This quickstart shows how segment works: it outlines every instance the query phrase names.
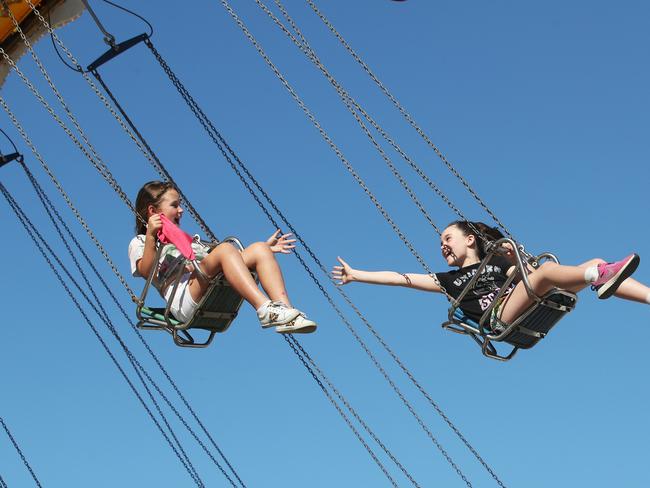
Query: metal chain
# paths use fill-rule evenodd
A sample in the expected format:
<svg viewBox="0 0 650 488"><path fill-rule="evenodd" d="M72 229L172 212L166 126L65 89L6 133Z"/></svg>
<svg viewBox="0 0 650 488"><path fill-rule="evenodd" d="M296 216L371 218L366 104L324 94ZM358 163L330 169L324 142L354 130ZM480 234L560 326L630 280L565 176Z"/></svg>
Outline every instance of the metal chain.
<svg viewBox="0 0 650 488"><path fill-rule="evenodd" d="M132 300L137 302L138 298L133 291L115 265L105 249L94 234L86 222L80 214L65 191L40 154L34 145L24 129L7 104L2 96L0 96L0 104L3 108L27 145L41 165L79 222L102 255L109 265L113 272L128 292Z"/></svg>
<svg viewBox="0 0 650 488"><path fill-rule="evenodd" d="M288 340L293 343L303 357L308 361L311 368L315 370L318 374L339 399L348 410L361 425L363 428L388 456L393 462L411 482L414 486L419 488L420 486L408 471L404 467L400 462L393 454L383 443L369 427L362 418L358 415L356 411L317 365L294 336L291 334Z"/></svg>
<svg viewBox="0 0 650 488"><path fill-rule="evenodd" d="M39 488L43 488L39 480L36 476L33 470L19 446L2 417L0 417L0 424L3 428L21 459L24 464L34 480L36 484ZM4 479L2 482L4 483Z"/></svg>
<svg viewBox="0 0 650 488"><path fill-rule="evenodd" d="M283 335L283 337L298 358L311 375L328 399L338 412L352 431L393 486L397 488L398 486L385 467L377 457L370 447L365 441L359 432L354 426L349 418L334 399L302 355L301 354L298 349L299 345L290 333L289 335Z"/></svg>
<svg viewBox="0 0 650 488"><path fill-rule="evenodd" d="M332 284L336 284L322 263L257 181L198 105L150 41L145 41L165 72L199 121L242 183L275 228L280 228L279 224L270 213L240 171L239 167L245 173L265 199L317 264L323 273L328 276ZM414 417L420 426L467 485L472 486L414 410L391 378L350 323L298 252L296 251L295 256L348 329L379 371ZM338 292L353 309L384 348L417 386L422 389L413 376L345 293L338 287L334 287ZM236 166L232 159L236 161Z"/></svg>
<svg viewBox="0 0 650 488"><path fill-rule="evenodd" d="M138 136L134 134L85 71L81 69L81 73L84 79L96 95L103 103L120 126L162 178L173 181L169 173L128 118L112 95L111 97ZM52 40L58 44L76 68L82 68L75 57L63 43L47 21L37 9L30 0L27 1L32 11L38 18L46 30L50 33ZM213 241L219 242L215 235L198 213L178 185L174 182L176 188L183 199L187 210L207 237ZM58 93L47 73L28 42L20 30L23 40L30 50L42 73L55 93ZM106 165L99 159L102 168L109 175L111 175ZM146 224L143 218L139 216L132 206L132 210L142 223ZM122 196L115 186L111 185L116 192ZM61 103L64 104L62 97L57 95ZM103 87L108 91L108 87L102 82ZM15 28L20 29L19 25L14 23ZM99 74L92 73L98 78ZM83 136L81 129L77 128ZM91 148L90 143L84 139Z"/></svg>
<svg viewBox="0 0 650 488"><path fill-rule="evenodd" d="M0 488L8 488L8 486L0 474Z"/></svg>
<svg viewBox="0 0 650 488"><path fill-rule="evenodd" d="M516 240L505 226L475 191L468 182L448 160L436 145L435 145L424 131L400 103L345 40L332 24L317 7L313 0L306 0L309 5L312 9L352 56L361 66L382 91L391 101L409 123L423 139L433 150L447 168L461 183L465 188L494 221L511 239Z"/></svg>
<svg viewBox="0 0 650 488"><path fill-rule="evenodd" d="M0 183L0 190L21 223L45 260L87 323L91 328L96 337L146 411L185 468L198 486L204 488L203 484L191 463L186 463L189 459L183 450L184 456L180 454L176 447L153 414L148 406L112 352L71 291L37 239L38 238L54 258L70 280L88 303L103 321L102 315L69 272L65 266L44 239L2 183ZM149 395L175 440L180 445L160 408L141 377L140 378ZM139 375L137 369L135 373Z"/></svg>
<svg viewBox="0 0 650 488"><path fill-rule="evenodd" d="M51 221L88 288L93 296L94 301L103 313L103 321L120 344L133 366L140 370L180 421L218 468L230 482L232 486L236 486L230 477L171 402L137 359L130 351L111 322L109 317L94 289L69 245L59 226L62 226L98 279L121 312L127 322L138 336L170 383L177 392L206 434L220 455L243 487L245 486L234 469L209 434L164 368L153 351L144 339L139 331L104 280L81 245L67 225L41 186L24 162L20 161L21 166L25 172Z"/></svg>
<svg viewBox="0 0 650 488"><path fill-rule="evenodd" d="M359 118L357 112L361 114L380 134L407 162L424 180L450 207L454 211L465 220L467 220L440 189L412 160L388 135L385 131L351 96L330 73L320 60L301 31L280 1L274 0L277 6L300 40L297 39L263 2L255 0L257 4L290 39L321 71L336 90L345 105L355 118L385 160L387 157L385 153L373 139L369 131ZM431 219L418 201L414 202L439 236L442 232ZM386 161L401 184L403 179L391 163ZM405 190L411 194L407 186L403 183Z"/></svg>
<svg viewBox="0 0 650 488"><path fill-rule="evenodd" d="M117 182L88 139L75 117L51 79L33 50L29 41L23 32L10 10L8 11L12 18L14 25L30 52L39 69L70 120L80 135L87 147L85 147L65 124L39 92L17 66L16 64L4 50L0 47L0 53L19 76L24 83L82 152L91 163L137 217L146 224L143 218L138 216L135 208L128 197ZM2 0L3 5L6 7L6 0Z"/></svg>
<svg viewBox="0 0 650 488"><path fill-rule="evenodd" d="M343 102L359 124L363 131L380 154L392 173L428 222L434 229L439 236L441 231L434 222L418 198L392 162L386 153L373 136L367 127L360 118L355 108L360 108L345 91L342 91L340 86L325 69L323 72L336 89ZM301 44L286 28L282 23L268 8L264 3L259 0L255 0L255 2L294 43L311 60L320 68L322 65L305 40ZM282 4L275 1L282 12L302 39L304 38L289 16ZM354 104L355 109L350 104Z"/></svg>
<svg viewBox="0 0 650 488"><path fill-rule="evenodd" d="M207 238L213 243L219 243L220 241L192 204L186 195L182 191L180 187L173 179L168 171L134 124L114 95L102 78L96 69L90 72L95 77L129 126L133 131L148 153L151 157L150 161L161 176L166 180L174 182L174 187L177 190L185 208L199 226Z"/></svg>
<svg viewBox="0 0 650 488"><path fill-rule="evenodd" d="M487 243L492 240L477 228L417 164L388 134L345 89L326 68L280 0L273 0L300 40L298 40L261 0L254 0L258 5L323 74L335 89L343 102L367 136L371 141L400 183L437 234L441 236L441 231L432 220L427 212L408 186L404 179L392 163L384 151L375 140L369 130L361 120L358 114L362 115L372 126L398 153L416 173L447 205L460 219L466 221L473 232L483 241Z"/></svg>
<svg viewBox="0 0 650 488"><path fill-rule="evenodd" d="M259 0L254 0L267 14L291 39L321 70L336 89L346 105L352 111L346 99L350 101L364 116L411 165L412 162L408 156L386 136L382 128L376 124L372 118L352 98L331 75L319 59L298 27L293 20L280 0L274 0L283 15L300 38L301 42L296 39L267 7ZM420 390L434 407L438 413L459 438L499 485L505 488L504 484L474 448L432 399L424 389L417 385ZM492 241L481 232L464 216L444 194L440 192L439 196L464 220L468 222L473 231L486 242ZM413 164L412 166L420 175L421 169ZM421 176L428 179L422 172ZM435 184L431 182L436 189ZM448 295L445 289L444 293ZM355 116L360 123L359 119Z"/></svg>
<svg viewBox="0 0 650 488"><path fill-rule="evenodd" d="M272 70L313 124L353 177L404 244L424 269L435 279L434 274L419 253L383 207L378 200L324 129L285 78L275 66L245 25L226 0L220 0L223 5L258 52ZM450 301L454 299L441 285L441 290Z"/></svg>

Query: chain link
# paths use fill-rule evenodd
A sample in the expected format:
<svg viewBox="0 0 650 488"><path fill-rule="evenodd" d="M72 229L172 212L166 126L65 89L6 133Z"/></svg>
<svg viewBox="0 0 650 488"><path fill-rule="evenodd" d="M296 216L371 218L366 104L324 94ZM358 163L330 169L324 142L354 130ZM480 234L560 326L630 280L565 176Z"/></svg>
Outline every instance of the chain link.
<svg viewBox="0 0 650 488"><path fill-rule="evenodd" d="M16 128L24 141L30 149L65 201L66 203L108 264L113 272L129 294L132 300L137 302L138 298L115 265L105 249L74 205L71 200L34 145L24 129L7 104L2 96L0 96L0 104L8 115L13 124Z"/></svg>
<svg viewBox="0 0 650 488"><path fill-rule="evenodd" d="M419 253L383 207L378 200L330 137L318 121L270 59L236 13L235 13L226 0L221 0L222 4L231 15L242 31L254 46L260 55L285 87L325 140L350 173L397 235L428 274L434 276L434 274ZM453 298L446 290L442 289L442 291L451 301Z"/></svg>
<svg viewBox="0 0 650 488"><path fill-rule="evenodd" d="M70 50L65 46L56 33L30 0L27 0L29 6L55 42L59 45L73 65L78 68L84 79L89 86L115 119L123 130L135 144L149 162L163 179L173 181L169 173L135 127L105 84L100 81L98 72L94 70L93 74L100 82L133 130L133 133L124 121L82 68ZM206 236L214 242L218 242L218 239L187 198L182 192L179 186L174 184L185 204L187 211L197 223ZM27 40L21 32L21 37L30 50L41 71L55 93L58 93L42 65L31 48ZM133 207L132 208L136 216L142 223L147 224L135 211ZM106 166L102 162L102 167L110 174ZM19 25L14 23L15 28L20 29ZM63 105L64 101L57 95Z"/></svg>
<svg viewBox="0 0 650 488"><path fill-rule="evenodd" d="M384 131L344 89L334 78L322 63L280 0L273 0L283 15L292 28L300 38L300 42L292 35L273 13L269 10L267 6L259 0L254 0L257 4L294 43L321 71L335 88L339 95L369 136L372 137L349 105L351 103L400 154L419 175L425 179L436 192L462 220L467 221L474 232L486 242L491 241L473 225L437 187L407 155L387 135ZM427 392L416 383L418 388L441 417L498 484L503 488L506 487L491 468L433 400L429 396ZM454 300L439 282L437 283L450 300ZM439 230L434 226L439 235ZM410 377L410 372L406 373Z"/></svg>
<svg viewBox="0 0 650 488"><path fill-rule="evenodd" d="M447 205L461 220L466 221L473 232L486 244L492 240L477 228L435 183L389 135L345 89L326 68L280 0L274 0L277 6L300 40L296 38L268 8L261 0L254 0L273 21L325 76L335 89L343 102L371 141L402 186L409 195L425 218L434 229L439 236L441 231L432 220L422 205L417 199L401 175L392 163L384 151L374 139L371 133L359 117L358 112L362 115L382 137L385 141L389 143L416 173ZM446 290L438 283L443 289L446 295Z"/></svg>
<svg viewBox="0 0 650 488"><path fill-rule="evenodd" d="M153 45L149 39L145 42L188 106L197 118L242 183L275 228L281 227L255 192L239 169L240 168L253 183L257 189L293 234L324 274L330 278L331 283L335 285L327 270L308 245L280 210L241 160L227 143L179 80ZM405 405L428 436L436 445L459 475L471 487L469 482L448 455L403 395L397 386L353 327L309 267L297 250L295 256L331 306L381 374ZM350 299L340 288L335 286L336 290L353 309L384 348L404 371L408 370ZM409 378L419 386L413 375L408 372Z"/></svg>
<svg viewBox="0 0 650 488"><path fill-rule="evenodd" d="M58 234L92 295L97 306L102 312L104 322L118 342L119 342L133 366L138 368L154 388L183 425L213 462L229 481L232 486L236 487L234 482L193 430L141 364L128 348L113 325L108 314L102 305L100 300L63 234L59 225L64 229L96 276L106 291L111 297L127 322L139 338L170 383L204 431L222 458L240 482L241 486L245 486L234 469L209 434L179 390L174 382L144 339L139 331L117 299L81 245L67 225L45 192L24 162L20 160L20 163Z"/></svg>
<svg viewBox="0 0 650 488"><path fill-rule="evenodd" d="M337 397L371 437L389 457L415 487L419 488L420 486L408 471L404 467L400 462L368 426L346 399L332 383L329 379L317 365L296 338L292 334L289 337L290 346L292 341L302 356L301 361L303 357L308 361L311 368L315 370Z"/></svg>
<svg viewBox="0 0 650 488"><path fill-rule="evenodd" d="M198 486L201 488L205 487L199 476L175 435L164 414L135 366L132 364L144 387L170 432L181 452L177 448L159 423L106 343L79 303L43 248L44 245L60 267L82 296L95 312L111 331L115 330L113 325L105 319L107 315L103 315L79 285L56 254L51 248L2 183L0 183L0 190L35 245L53 272L61 285L65 290L89 326L100 343L146 411L185 468ZM123 345L129 359L133 357L129 350ZM43 246L37 241L41 240Z"/></svg>
<svg viewBox="0 0 650 488"><path fill-rule="evenodd" d="M39 488L43 488L39 480L36 476L33 470L19 446L5 422L1 416L0 418L0 424L9 438L12 444L19 455L24 465L25 465L36 484ZM5 487L6 485L3 479L0 477Z"/></svg>
<svg viewBox="0 0 650 488"><path fill-rule="evenodd" d="M358 439L387 478L394 487L397 488L398 486L385 467L377 457L370 447L365 441L359 432L354 426L349 418L345 413L340 406L334 399L310 366L300 352L298 348L302 349L296 339L293 338L292 335L283 335L283 337L298 358L311 375L328 399L332 404Z"/></svg>
<svg viewBox="0 0 650 488"><path fill-rule="evenodd" d="M352 48L345 40L332 24L317 7L313 0L306 0L309 5L316 14L357 62L390 100L409 123L435 153L447 168L461 183L465 188L500 228L504 231L507 236L516 241L516 240L501 221L474 190L466 179L461 175L413 118L378 78L369 67Z"/></svg>

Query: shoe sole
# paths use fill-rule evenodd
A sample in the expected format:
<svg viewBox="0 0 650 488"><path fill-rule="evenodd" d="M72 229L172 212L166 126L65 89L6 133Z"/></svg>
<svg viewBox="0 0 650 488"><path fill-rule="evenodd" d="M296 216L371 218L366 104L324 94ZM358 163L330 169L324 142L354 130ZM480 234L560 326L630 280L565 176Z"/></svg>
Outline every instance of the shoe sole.
<svg viewBox="0 0 650 488"><path fill-rule="evenodd" d="M640 262L640 258L638 255L634 254L632 258L619 271L608 283L603 284L601 288L598 291L598 299L607 299L613 295L624 280L631 276L637 268Z"/></svg>
<svg viewBox="0 0 650 488"><path fill-rule="evenodd" d="M288 315L288 318L285 319L281 321L276 321L266 324L261 324L261 327L264 329L273 327L282 326L289 323L293 321L300 315L300 311L296 310L295 314Z"/></svg>
<svg viewBox="0 0 650 488"><path fill-rule="evenodd" d="M302 334L313 333L317 329L317 325L316 324L310 325L297 328L291 325L279 326L276 327L276 332L283 334Z"/></svg>

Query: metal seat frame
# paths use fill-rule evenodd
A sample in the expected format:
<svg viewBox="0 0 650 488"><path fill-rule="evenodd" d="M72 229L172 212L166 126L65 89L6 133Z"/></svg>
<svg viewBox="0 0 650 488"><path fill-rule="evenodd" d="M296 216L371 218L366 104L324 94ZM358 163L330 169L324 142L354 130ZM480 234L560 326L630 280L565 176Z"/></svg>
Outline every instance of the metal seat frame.
<svg viewBox="0 0 650 488"><path fill-rule="evenodd" d="M452 301L448 314L448 320L442 324L443 329L472 337L481 348L483 354L491 359L506 361L512 359L519 349L528 349L537 344L564 315L574 309L577 299L576 294L556 287L542 296L535 295L529 280L530 268L536 269L543 261L560 262L552 253L543 253L536 257L524 259L523 250L512 239L503 238L492 243L490 250L477 269L475 274L465 287L459 297ZM516 271L511 273L488 308L484 312L478 323L464 315L459 307L462 300L474 287L481 274L493 256L502 252L504 244L510 244L514 250ZM502 331L492 331L489 326L490 318L494 308L516 278L521 278L528 295L534 303ZM493 343L504 342L513 347L507 354L500 354Z"/></svg>
<svg viewBox="0 0 650 488"><path fill-rule="evenodd" d="M138 320L137 327L147 330L162 330L171 334L175 344L182 347L200 348L209 346L217 333L225 332L237 315L243 299L231 286L221 273L211 281L208 276L204 274L196 260L183 263L174 279L168 286L172 286L172 292L165 308L146 307L145 302L154 277L158 271L160 256L163 246L159 244L156 252L155 263L148 277L142 293L136 305L136 313ZM177 320L170 312L170 308L182 278L185 272L185 265L190 263L193 265L195 272L199 278L210 282L210 286L198 304L197 309L189 320L185 322ZM201 342L197 342L189 331L193 329L200 329L208 331L208 336ZM229 237L221 241L230 243L241 251L245 248L236 237ZM253 273L256 282L258 277Z"/></svg>

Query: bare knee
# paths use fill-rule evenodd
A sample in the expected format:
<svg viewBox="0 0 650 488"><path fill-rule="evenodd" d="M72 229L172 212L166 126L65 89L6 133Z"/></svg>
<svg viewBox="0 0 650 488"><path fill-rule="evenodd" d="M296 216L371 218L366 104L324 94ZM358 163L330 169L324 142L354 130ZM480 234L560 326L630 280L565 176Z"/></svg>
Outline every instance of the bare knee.
<svg viewBox="0 0 650 488"><path fill-rule="evenodd" d="M258 259L262 259L272 257L273 253L270 248L268 244L260 241L261 242L256 242L247 247L246 250L248 252L253 256Z"/></svg>
<svg viewBox="0 0 650 488"><path fill-rule="evenodd" d="M216 246L212 252L212 253L216 253L222 255L227 255L232 254L236 252L238 252L230 243L226 242L222 242Z"/></svg>
<svg viewBox="0 0 650 488"><path fill-rule="evenodd" d="M536 271L531 274L530 280L534 288L546 289L552 284L552 280L551 280L549 275L559 266L557 263L551 261L547 261L542 263Z"/></svg>

